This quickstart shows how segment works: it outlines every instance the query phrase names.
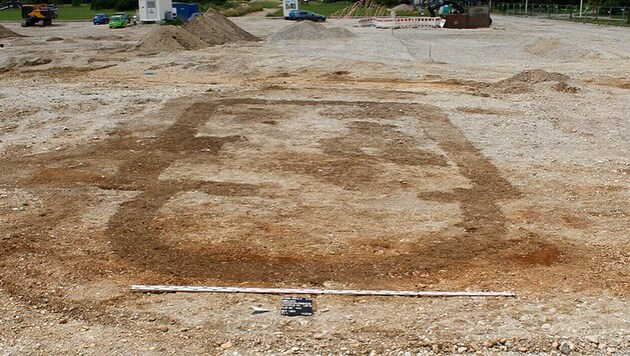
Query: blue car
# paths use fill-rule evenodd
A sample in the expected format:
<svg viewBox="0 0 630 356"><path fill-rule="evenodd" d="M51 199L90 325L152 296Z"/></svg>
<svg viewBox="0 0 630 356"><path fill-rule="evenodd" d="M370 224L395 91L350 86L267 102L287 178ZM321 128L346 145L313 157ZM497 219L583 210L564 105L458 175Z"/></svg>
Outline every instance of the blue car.
<svg viewBox="0 0 630 356"><path fill-rule="evenodd" d="M99 13L95 15L93 19L93 23L94 25L107 24L109 23L110 19L108 15L103 13Z"/></svg>

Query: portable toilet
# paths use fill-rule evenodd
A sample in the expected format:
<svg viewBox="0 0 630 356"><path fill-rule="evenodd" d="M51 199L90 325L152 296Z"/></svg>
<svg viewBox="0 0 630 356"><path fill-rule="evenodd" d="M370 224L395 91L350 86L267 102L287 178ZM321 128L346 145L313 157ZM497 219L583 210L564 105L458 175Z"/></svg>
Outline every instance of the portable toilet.
<svg viewBox="0 0 630 356"><path fill-rule="evenodd" d="M199 4L195 3L172 2L172 16L173 20L180 19L185 22L187 22L193 14L199 12Z"/></svg>
<svg viewBox="0 0 630 356"><path fill-rule="evenodd" d="M168 12L169 14L172 10L172 0L139 0L138 7L139 22L159 22L165 20Z"/></svg>
<svg viewBox="0 0 630 356"><path fill-rule="evenodd" d="M296 0L283 0L283 15L285 19L287 19L291 10L297 10L298 8L298 1Z"/></svg>

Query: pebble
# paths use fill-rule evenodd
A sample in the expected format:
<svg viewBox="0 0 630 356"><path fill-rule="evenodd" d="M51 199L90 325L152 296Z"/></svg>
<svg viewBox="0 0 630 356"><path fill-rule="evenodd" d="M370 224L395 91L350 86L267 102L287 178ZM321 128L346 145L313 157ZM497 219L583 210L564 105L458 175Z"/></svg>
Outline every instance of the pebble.
<svg viewBox="0 0 630 356"><path fill-rule="evenodd" d="M467 351L469 349L465 347L459 347L457 350L458 353L463 353Z"/></svg>
<svg viewBox="0 0 630 356"><path fill-rule="evenodd" d="M590 336L586 336L585 339L587 341L594 344L598 344L599 343L597 338L596 336L588 335Z"/></svg>
<svg viewBox="0 0 630 356"><path fill-rule="evenodd" d="M611 346L619 346L621 344L621 340L617 338L615 338L608 341L610 342L608 344Z"/></svg>
<svg viewBox="0 0 630 356"><path fill-rule="evenodd" d="M327 331L324 331L313 335L313 338L317 340L324 339L326 337L327 333Z"/></svg>
<svg viewBox="0 0 630 356"><path fill-rule="evenodd" d="M571 342L567 342L569 341L565 342L562 342L558 348L562 354L568 355L573 349L574 347Z"/></svg>
<svg viewBox="0 0 630 356"><path fill-rule="evenodd" d="M228 349L232 347L233 346L232 342L228 341L224 343L219 346L223 349Z"/></svg>
<svg viewBox="0 0 630 356"><path fill-rule="evenodd" d="M158 330L164 332L166 332L170 329L166 326L160 326L158 329Z"/></svg>

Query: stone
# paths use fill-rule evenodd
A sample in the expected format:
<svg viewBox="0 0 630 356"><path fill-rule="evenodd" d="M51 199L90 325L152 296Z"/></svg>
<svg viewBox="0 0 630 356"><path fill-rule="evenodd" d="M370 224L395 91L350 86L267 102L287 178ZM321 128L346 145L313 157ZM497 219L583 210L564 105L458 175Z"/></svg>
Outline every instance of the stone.
<svg viewBox="0 0 630 356"><path fill-rule="evenodd" d="M599 343L597 338L596 336L588 335L590 336L586 336L585 339L587 341L594 344L598 344Z"/></svg>
<svg viewBox="0 0 630 356"><path fill-rule="evenodd" d="M467 351L469 349L466 347L459 347L457 350L458 353L463 353Z"/></svg>
<svg viewBox="0 0 630 356"><path fill-rule="evenodd" d="M328 332L324 331L313 335L313 338L317 340L320 340L325 338L327 334L327 333Z"/></svg>
<svg viewBox="0 0 630 356"><path fill-rule="evenodd" d="M160 326L158 329L158 330L164 332L166 332L170 329L166 326Z"/></svg>
<svg viewBox="0 0 630 356"><path fill-rule="evenodd" d="M551 344L551 348L553 349L557 349L559 347L559 343L556 341L555 341Z"/></svg>
<svg viewBox="0 0 630 356"><path fill-rule="evenodd" d="M562 354L567 355L571 352L572 348L570 344L570 342L566 342L566 341L560 344L558 349Z"/></svg>
<svg viewBox="0 0 630 356"><path fill-rule="evenodd" d="M233 346L232 342L228 341L220 345L220 348L224 349L228 349L232 347Z"/></svg>

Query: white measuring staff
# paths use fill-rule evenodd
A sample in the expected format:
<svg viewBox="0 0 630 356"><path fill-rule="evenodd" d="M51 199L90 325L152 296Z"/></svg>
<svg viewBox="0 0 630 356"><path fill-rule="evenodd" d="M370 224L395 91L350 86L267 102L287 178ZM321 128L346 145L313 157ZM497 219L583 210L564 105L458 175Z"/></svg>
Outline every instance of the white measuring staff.
<svg viewBox="0 0 630 356"><path fill-rule="evenodd" d="M477 291L473 292L459 291L450 292L446 291L408 291L386 290L348 290L326 289L265 288L245 287L188 286L148 285L131 285L131 289L135 291L154 292L200 292L223 293L246 293L269 294L300 294L321 295L325 294L332 295L382 296L407 296L430 297L514 297L517 295L512 292L487 292Z"/></svg>

